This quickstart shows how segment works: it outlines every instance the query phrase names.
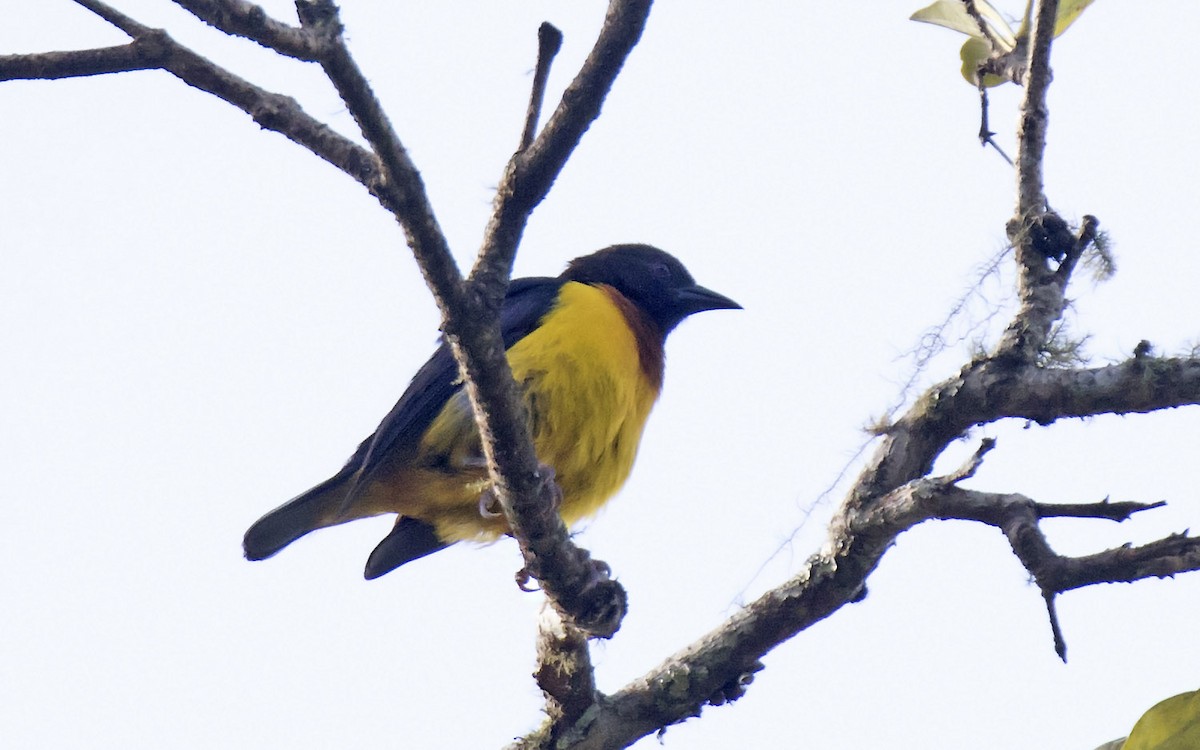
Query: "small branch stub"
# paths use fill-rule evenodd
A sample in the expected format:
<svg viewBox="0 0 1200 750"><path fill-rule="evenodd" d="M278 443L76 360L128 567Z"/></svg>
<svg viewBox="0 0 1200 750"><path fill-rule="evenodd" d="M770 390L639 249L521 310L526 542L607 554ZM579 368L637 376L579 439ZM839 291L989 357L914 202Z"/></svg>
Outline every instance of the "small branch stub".
<svg viewBox="0 0 1200 750"><path fill-rule="evenodd" d="M543 22L538 29L538 54L526 119L519 146L518 151L524 151L533 143L544 100L547 82L553 60L561 48L563 37L561 31L548 22Z"/></svg>

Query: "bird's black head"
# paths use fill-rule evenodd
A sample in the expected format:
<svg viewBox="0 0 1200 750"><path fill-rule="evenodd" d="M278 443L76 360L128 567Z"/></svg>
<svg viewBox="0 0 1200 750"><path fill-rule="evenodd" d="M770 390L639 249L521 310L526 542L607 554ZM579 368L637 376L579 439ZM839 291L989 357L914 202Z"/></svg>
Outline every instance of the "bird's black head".
<svg viewBox="0 0 1200 750"><path fill-rule="evenodd" d="M560 278L569 281L610 285L648 315L661 329L664 336L689 315L706 310L723 309L741 309L740 305L729 298L698 285L682 263L668 253L648 245L626 244L612 246L572 261Z"/></svg>

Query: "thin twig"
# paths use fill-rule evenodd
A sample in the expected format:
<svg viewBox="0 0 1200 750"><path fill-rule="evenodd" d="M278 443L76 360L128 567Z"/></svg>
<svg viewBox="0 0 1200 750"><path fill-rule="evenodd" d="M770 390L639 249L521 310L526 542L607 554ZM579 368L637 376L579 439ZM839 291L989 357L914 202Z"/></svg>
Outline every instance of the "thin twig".
<svg viewBox="0 0 1200 750"><path fill-rule="evenodd" d="M135 37L143 36L150 32L151 28L139 23L101 0L74 0L77 4L91 11L112 25L120 29L130 36Z"/></svg>
<svg viewBox="0 0 1200 750"><path fill-rule="evenodd" d="M980 73L977 84L980 96L981 116L981 122L978 136L982 146L991 145L1000 156L1010 167L1015 166L1013 161L994 139L995 133L989 129L989 98L987 92L987 87L984 82L984 76Z"/></svg>
<svg viewBox="0 0 1200 750"><path fill-rule="evenodd" d="M563 38L561 31L548 22L543 22L538 29L538 55L534 74L530 99L527 111L525 124L517 151L525 151L533 142L544 99L546 87L553 59L560 50Z"/></svg>
<svg viewBox="0 0 1200 750"><path fill-rule="evenodd" d="M1058 616L1056 605L1056 592L1050 591L1043 591L1043 596L1047 611L1048 618L1051 629L1054 648L1057 655L1064 663L1067 661L1067 647Z"/></svg>
<svg viewBox="0 0 1200 750"><path fill-rule="evenodd" d="M600 113L601 107L629 55L641 37L651 6L651 0L610 0L604 24L597 39L579 72L564 92L560 101L544 127L529 148L514 154L502 178L480 252L468 278L476 292L486 297L502 296L520 238L532 211L545 197L587 129Z"/></svg>

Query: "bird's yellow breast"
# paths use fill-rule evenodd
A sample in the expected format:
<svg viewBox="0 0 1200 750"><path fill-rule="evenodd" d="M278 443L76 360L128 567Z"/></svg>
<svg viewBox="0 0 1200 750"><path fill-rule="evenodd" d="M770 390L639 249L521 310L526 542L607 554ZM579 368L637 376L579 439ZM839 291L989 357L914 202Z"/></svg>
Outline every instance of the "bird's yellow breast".
<svg viewBox="0 0 1200 750"><path fill-rule="evenodd" d="M642 432L659 390L658 380L649 376L642 359L646 346L641 347L625 310L634 309L611 288L570 282L562 286L554 307L542 318L540 325L509 348L507 355L516 382L522 386L535 448L540 461L553 467L564 497L559 512L568 525L597 511L623 484L631 471ZM433 502L442 507L435 513L405 513L427 517L444 541L493 538L504 530L479 516L476 505L481 487L477 433L463 394L456 395L443 409L423 438L421 452L471 471L471 487L452 501L462 512L449 514L445 496Z"/></svg>

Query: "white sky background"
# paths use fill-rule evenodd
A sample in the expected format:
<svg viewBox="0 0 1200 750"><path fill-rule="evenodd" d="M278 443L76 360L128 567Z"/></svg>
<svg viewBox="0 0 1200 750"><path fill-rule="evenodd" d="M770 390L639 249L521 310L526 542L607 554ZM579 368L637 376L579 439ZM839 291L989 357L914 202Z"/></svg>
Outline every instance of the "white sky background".
<svg viewBox="0 0 1200 750"><path fill-rule="evenodd" d="M4 355L0 442L0 743L7 748L498 747L537 724L542 697L530 677L538 596L515 589L516 545L453 548L370 583L361 580L362 563L391 520L364 521L310 536L266 563L241 560L240 535L257 516L333 473L391 405L433 347L438 317L394 222L358 184L240 112L157 71L88 79L0 83L0 350ZM650 241L682 257L699 281L741 301L746 311L700 314L671 336L667 382L628 486L578 538L628 586L632 608L617 639L593 648L601 689L615 690L723 620L742 602L792 573L819 544L831 503L819 507L788 548L772 557L864 440L860 427L888 408L912 367L903 357L1001 247L1014 196L1010 170L976 142L977 97L957 75L959 36L905 20L922 3L702 3L661 0L606 106L524 236L517 274L556 275L568 259L618 241ZM1059 598L1070 663L1055 658L1040 596L995 529L932 522L903 535L869 582L870 595L773 652L745 699L666 732L666 747L1089 748L1123 734L1149 704L1197 685L1200 577L1093 588ZM1050 201L1069 219L1092 212L1115 241L1120 273L1099 287L1078 275L1072 323L1098 364L1126 357L1143 337L1172 353L1200 339L1195 217L1200 107L1191 70L1200 6L1192 2L1122 3L1101 0L1055 47L1047 176ZM463 265L476 251L499 174L521 130L539 21L555 22L567 37L550 83L552 103L594 41L605 3L502 2L382 3L343 1L350 43L425 178L442 225ZM1058 550L1079 555L1200 525L1196 485L1197 409L1162 414L978 431L939 468L950 468L989 434L1000 441L970 486L1063 502L1167 499L1171 505L1125 524L1067 520L1046 525ZM278 61L248 42L226 41L163 0L115 0L140 22L160 26L258 83L296 96L310 113L357 137L341 103L314 66ZM4 3L0 53L121 44L124 37L67 0ZM994 95L993 126L1011 149L1017 89ZM960 344L922 382L952 373L967 355ZM293 19L288 2L265 3L276 16Z"/></svg>

